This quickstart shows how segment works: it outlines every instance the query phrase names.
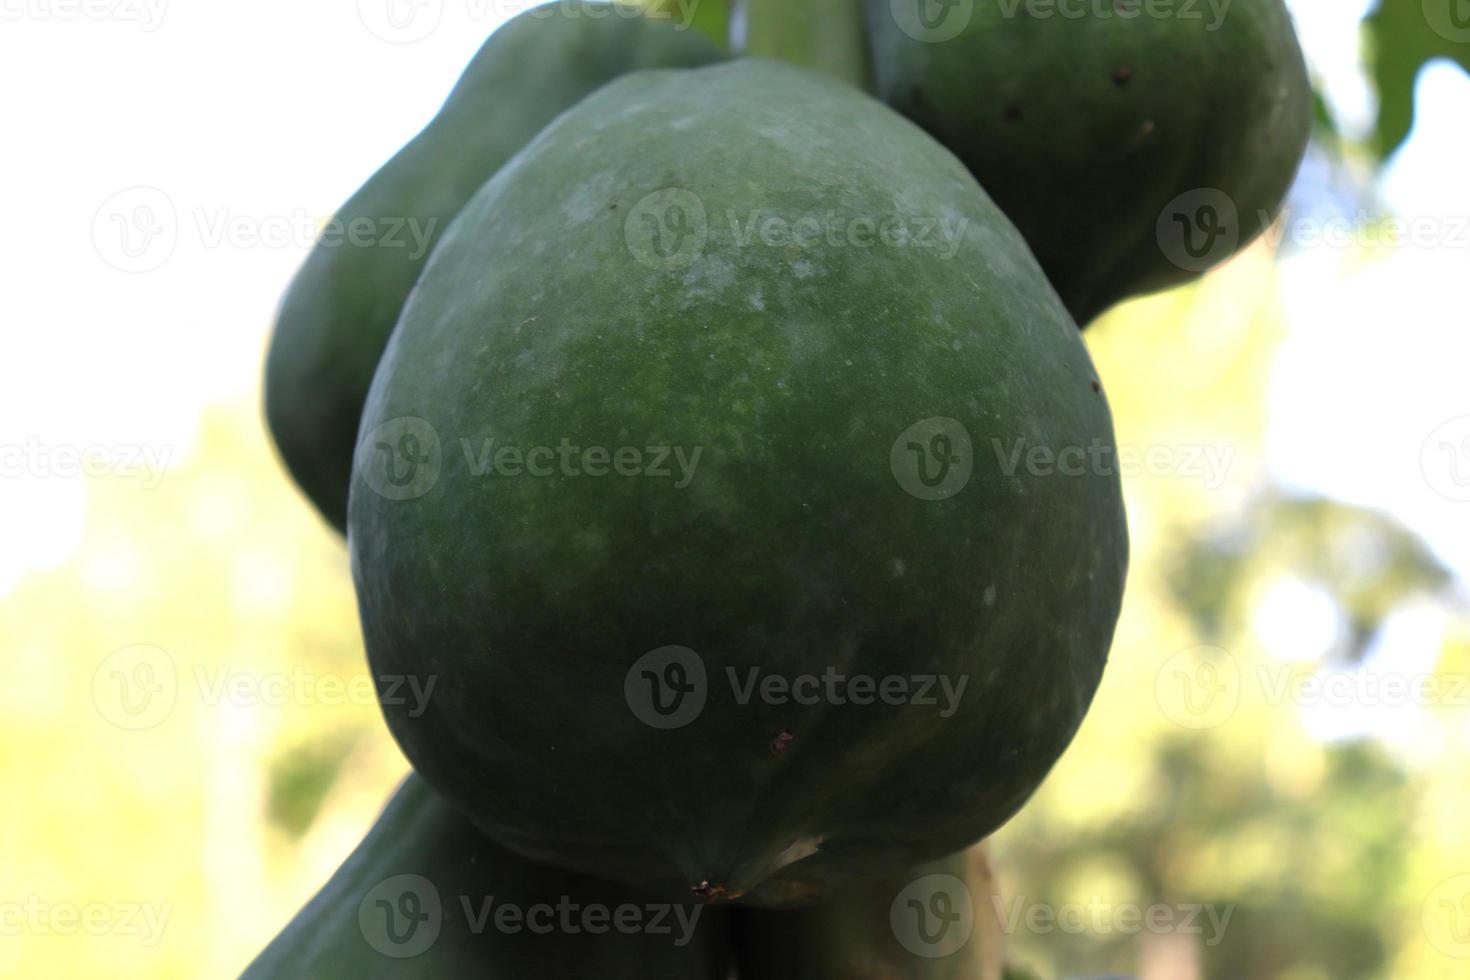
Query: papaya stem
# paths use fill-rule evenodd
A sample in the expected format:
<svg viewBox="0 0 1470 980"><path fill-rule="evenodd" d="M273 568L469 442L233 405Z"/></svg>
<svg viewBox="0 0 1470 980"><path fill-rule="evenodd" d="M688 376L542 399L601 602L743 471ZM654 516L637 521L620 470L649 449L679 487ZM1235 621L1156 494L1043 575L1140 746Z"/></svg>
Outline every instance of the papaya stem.
<svg viewBox="0 0 1470 980"><path fill-rule="evenodd" d="M786 62L831 76L865 90L870 90L866 32L861 0L737 0L732 21L731 47L740 55L764 57Z"/></svg>

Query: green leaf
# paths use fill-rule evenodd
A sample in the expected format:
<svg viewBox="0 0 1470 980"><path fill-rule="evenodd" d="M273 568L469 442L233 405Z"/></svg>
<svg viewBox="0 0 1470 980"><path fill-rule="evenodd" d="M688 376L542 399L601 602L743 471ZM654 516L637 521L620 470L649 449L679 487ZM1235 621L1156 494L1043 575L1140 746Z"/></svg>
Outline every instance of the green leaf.
<svg viewBox="0 0 1470 980"><path fill-rule="evenodd" d="M728 50L730 26L730 0L698 0L691 4L686 0L633 0L637 5L648 9L652 14L666 16L681 27L686 26L708 36L724 49Z"/></svg>
<svg viewBox="0 0 1470 980"><path fill-rule="evenodd" d="M1470 71L1470 0L1381 0L1379 8L1364 21L1371 47L1371 70L1380 98L1380 108L1374 145L1380 157L1387 158L1409 134L1414 120L1414 85L1420 69L1434 58L1447 57Z"/></svg>

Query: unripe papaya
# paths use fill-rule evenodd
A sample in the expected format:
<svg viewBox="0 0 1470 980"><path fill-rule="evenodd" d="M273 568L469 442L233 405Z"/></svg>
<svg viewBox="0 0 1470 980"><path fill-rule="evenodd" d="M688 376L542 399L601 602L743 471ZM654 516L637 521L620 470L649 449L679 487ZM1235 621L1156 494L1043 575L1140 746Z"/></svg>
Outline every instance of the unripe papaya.
<svg viewBox="0 0 1470 980"><path fill-rule="evenodd" d="M1003 938L997 911L997 897L985 855L977 848L887 879L854 883L829 899L806 908L790 910L740 909L735 917L739 977L766 980L1001 980L1003 973Z"/></svg>
<svg viewBox="0 0 1470 980"><path fill-rule="evenodd" d="M297 483L331 525L344 529L352 457L364 398L386 342L434 244L477 189L556 116L610 80L636 69L703 65L721 57L716 47L696 32L580 0L558 0L521 14L496 31L475 57L436 118L347 201L290 286L278 315L266 365L265 412L278 450Z"/></svg>
<svg viewBox="0 0 1470 980"><path fill-rule="evenodd" d="M527 862L494 844L432 792L420 778L409 776L363 841L325 886L243 973L244 980L368 980L387 977L432 980L727 980L734 956L728 912L691 904L672 908L615 885Z"/></svg>
<svg viewBox="0 0 1470 980"><path fill-rule="evenodd" d="M865 93L799 69L755 59L701 69L627 75L563 114L478 193L438 247L391 340L367 401L351 494L349 547L368 655L378 679L438 679L428 704L410 706L384 686L386 720L417 771L505 845L535 859L684 895L776 905L814 899L836 880L886 875L960 850L993 831L1026 801L1073 736L1100 680L1121 599L1128 544L1108 406L1076 326L1015 229L951 152Z"/></svg>
<svg viewBox="0 0 1470 980"><path fill-rule="evenodd" d="M1303 157L1311 125L1313 92L1284 0L1233 0L1222 4L1001 0L866 0L877 94L956 152L1023 233L1073 314L1084 325L1121 299L1188 281L1250 242L1275 216Z"/></svg>

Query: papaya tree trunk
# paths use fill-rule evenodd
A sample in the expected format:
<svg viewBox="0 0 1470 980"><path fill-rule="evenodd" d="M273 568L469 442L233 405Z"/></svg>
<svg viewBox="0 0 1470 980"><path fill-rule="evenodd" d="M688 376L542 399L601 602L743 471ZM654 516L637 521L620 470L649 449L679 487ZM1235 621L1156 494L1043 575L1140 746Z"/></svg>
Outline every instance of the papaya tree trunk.
<svg viewBox="0 0 1470 980"><path fill-rule="evenodd" d="M870 90L868 53L861 0L736 0L732 25L731 47L739 54L780 60L831 76L865 90Z"/></svg>

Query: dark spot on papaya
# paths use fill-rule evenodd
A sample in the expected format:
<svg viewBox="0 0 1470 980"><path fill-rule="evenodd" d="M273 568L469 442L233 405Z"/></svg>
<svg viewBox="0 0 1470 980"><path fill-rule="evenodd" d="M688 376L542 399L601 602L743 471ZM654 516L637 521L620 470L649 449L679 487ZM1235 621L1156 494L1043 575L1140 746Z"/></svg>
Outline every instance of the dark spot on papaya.
<svg viewBox="0 0 1470 980"><path fill-rule="evenodd" d="M1133 71L1125 67L1119 67L1113 74L1113 80L1116 85L1120 87L1126 87L1133 77Z"/></svg>
<svg viewBox="0 0 1470 980"><path fill-rule="evenodd" d="M1101 384L1099 380L1094 379L1091 383L1092 390L1096 393L1102 393L1102 388Z"/></svg>
<svg viewBox="0 0 1470 980"><path fill-rule="evenodd" d="M1023 116L1023 111L1021 105L1011 105L1004 108L1003 120L1008 123L1015 123L1020 121Z"/></svg>
<svg viewBox="0 0 1470 980"><path fill-rule="evenodd" d="M790 730L784 729L774 737L769 745L770 750L772 755L780 755L784 753L794 739L794 735Z"/></svg>
<svg viewBox="0 0 1470 980"><path fill-rule="evenodd" d="M611 202L609 205L609 209L615 210L618 206L617 202Z"/></svg>

